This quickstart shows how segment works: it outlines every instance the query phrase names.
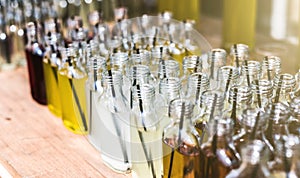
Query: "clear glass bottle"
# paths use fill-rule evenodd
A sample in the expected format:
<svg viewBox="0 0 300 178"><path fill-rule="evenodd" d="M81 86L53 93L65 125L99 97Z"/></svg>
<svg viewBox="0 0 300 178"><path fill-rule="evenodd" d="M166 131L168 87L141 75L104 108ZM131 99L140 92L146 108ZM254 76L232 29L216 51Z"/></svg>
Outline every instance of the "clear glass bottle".
<svg viewBox="0 0 300 178"><path fill-rule="evenodd" d="M181 77L180 68L179 63L177 61L173 60L169 59L171 60L161 60L159 63L159 65L157 73L157 77L158 83L162 80L166 78L173 77Z"/></svg>
<svg viewBox="0 0 300 178"><path fill-rule="evenodd" d="M269 81L273 82L273 80L275 77L277 75L281 73L281 59L279 57L275 56L265 56L262 61L261 64L261 74L260 78L263 79L269 80Z"/></svg>
<svg viewBox="0 0 300 178"><path fill-rule="evenodd" d="M198 177L202 177L203 172L201 169L201 151L199 142L200 140L200 136L195 129L192 124L191 119L193 111L193 105L188 100L176 99L171 102L176 102L176 107L172 108L171 115L176 119L166 127L163 132L163 151L164 155L163 162L163 177L183 177L185 178L190 177L194 178Z"/></svg>
<svg viewBox="0 0 300 178"><path fill-rule="evenodd" d="M223 92L221 92L217 90L208 90L202 93L200 104L198 105L200 112L196 112L195 116L193 118L193 123L196 129L201 136L203 138L207 137L208 127L209 124L214 117L223 115L224 105L224 97Z"/></svg>
<svg viewBox="0 0 300 178"><path fill-rule="evenodd" d="M262 119L264 119L267 121L267 125L264 130L263 139L266 145L270 152L270 154L269 161L273 161L275 158L275 152L277 148L276 141L280 139L283 135L287 135L288 133L287 124L287 119L289 118L290 114L288 107L288 106L282 103L271 103L266 107L265 111L266 110L264 114L262 115Z"/></svg>
<svg viewBox="0 0 300 178"><path fill-rule="evenodd" d="M238 70L240 75L241 71L241 68L244 61L249 59L249 46L245 44L239 43L237 44L233 44L230 48L230 54L229 58L230 58L229 64L236 67Z"/></svg>
<svg viewBox="0 0 300 178"><path fill-rule="evenodd" d="M252 101L252 93L251 88L247 86L243 86L235 85L230 88L228 100L225 104L225 108L224 115L232 119L233 123L233 135L238 138L239 136L242 132L242 127L239 119L242 114L243 110L247 108L247 107L251 107Z"/></svg>
<svg viewBox="0 0 300 178"><path fill-rule="evenodd" d="M61 99L62 113L62 117L63 123L67 129L75 133L80 134L87 134L88 129L88 125L86 107L85 88L85 84L87 77L85 72L80 69L77 65L77 58L75 58L75 50L73 46L68 46L70 47L64 49L63 54L63 62L61 67L58 71L58 86Z"/></svg>
<svg viewBox="0 0 300 178"><path fill-rule="evenodd" d="M150 177L160 177L161 173L162 163L161 158L162 160L162 136L161 131L159 127L159 123L160 117L156 101L155 89L154 86L147 84L136 84L138 85L131 87L133 95L132 99L131 116L130 120L131 124L131 139L132 171L133 177L147 178Z"/></svg>
<svg viewBox="0 0 300 178"><path fill-rule="evenodd" d="M218 90L224 93L225 99L226 100L227 100L229 93L230 88L235 85L237 84L239 75L238 76L238 71L236 67L230 66L222 66L224 67L220 67L218 71L218 81L216 90Z"/></svg>
<svg viewBox="0 0 300 178"><path fill-rule="evenodd" d="M259 79L261 80L256 80L252 81L251 86L251 87L253 94L253 99L252 97L253 105L257 108L259 108L264 111L264 109L270 102L271 104L271 100L273 93L273 89L272 84L269 80L263 79Z"/></svg>
<svg viewBox="0 0 300 178"><path fill-rule="evenodd" d="M242 148L242 162L241 166L237 169L232 170L226 177L227 178L253 178L257 177L264 178L269 178L270 176L270 172L268 171L265 157L267 156L265 149L264 151L265 146L263 142L260 140L253 140Z"/></svg>
<svg viewBox="0 0 300 178"><path fill-rule="evenodd" d="M296 81L293 75L287 73L283 73L283 74L276 75L273 81L273 88L274 86L273 93L272 103L276 103L280 102L286 104L288 107L290 103L294 96L294 90L296 86Z"/></svg>
<svg viewBox="0 0 300 178"><path fill-rule="evenodd" d="M263 112L257 108L249 107L245 109L239 117L238 120L241 126L241 129L238 135L233 136L234 143L236 147L238 152L241 153L241 149L245 146L250 142L254 140L263 140L263 135L264 127L267 123L266 118L262 118Z"/></svg>
<svg viewBox="0 0 300 178"><path fill-rule="evenodd" d="M187 88L188 79L191 74L199 72L202 72L202 60L200 56L192 55L188 56L186 56L183 58L182 71L182 78L183 90L186 94L187 89L186 86Z"/></svg>
<svg viewBox="0 0 300 178"><path fill-rule="evenodd" d="M227 53L224 49L216 48L214 49L212 49L208 54L209 73L209 75L211 88L215 89L217 87L218 73L219 68L224 66L226 65Z"/></svg>
<svg viewBox="0 0 300 178"><path fill-rule="evenodd" d="M99 135L99 139L101 152L101 156L104 163L114 170L118 172L128 173L131 171L130 152L131 139L130 132L130 112L128 112L130 109L128 102L124 96L122 89L123 82L122 75L119 71L115 71L109 70L106 72L104 72L102 82L104 91L100 98L97 101L97 111L103 125L98 125Z"/></svg>
<svg viewBox="0 0 300 178"><path fill-rule="evenodd" d="M259 62L257 61L249 60L245 60L241 67L241 73L239 81L239 85L243 85L246 86L251 87L251 83L255 80L258 80L261 73L261 67Z"/></svg>
<svg viewBox="0 0 300 178"><path fill-rule="evenodd" d="M45 50L41 43L40 42L38 27L38 23L36 22L29 22L26 27L28 42L26 45L25 50L27 64L29 75L31 94L34 100L38 102L40 104L46 105L47 104L45 84L43 66L43 58Z"/></svg>
<svg viewBox="0 0 300 178"><path fill-rule="evenodd" d="M47 38L49 38L45 40L47 44L45 53L43 61L43 66L45 81L46 91L47 101L47 105L49 109L52 113L58 117L61 117L62 113L60 96L58 86L58 76L57 72L59 67L60 67L62 60L60 49L58 48L62 47L58 45L57 37L56 33L52 34L49 31Z"/></svg>
<svg viewBox="0 0 300 178"><path fill-rule="evenodd" d="M85 84L86 103L88 123L89 123L88 130L88 139L91 144L98 150L100 150L102 142L101 141L101 135L100 137L101 132L99 128L100 125L103 125L101 118L100 120L101 115L99 115L98 110L98 102L102 102L99 99L103 93L104 91L102 81L102 75L104 71L105 73L106 67L106 59L100 56L95 56L91 58L90 59L87 64L89 69L88 74L88 78Z"/></svg>
<svg viewBox="0 0 300 178"><path fill-rule="evenodd" d="M211 121L209 125L209 132L208 140L201 145L201 149L204 155L203 159L204 163L204 167L202 168L204 176L202 177L213 178L221 178L226 176L231 170L239 167L241 162L241 158L235 147L233 143L232 137L233 129L233 123L231 118L223 118L219 116L215 116Z"/></svg>
<svg viewBox="0 0 300 178"><path fill-rule="evenodd" d="M300 160L299 157L299 137L292 135L283 135L282 137L277 140L276 141L275 159L271 161L268 162L268 168L270 172L273 177L295 177L295 178L300 176L299 167Z"/></svg>

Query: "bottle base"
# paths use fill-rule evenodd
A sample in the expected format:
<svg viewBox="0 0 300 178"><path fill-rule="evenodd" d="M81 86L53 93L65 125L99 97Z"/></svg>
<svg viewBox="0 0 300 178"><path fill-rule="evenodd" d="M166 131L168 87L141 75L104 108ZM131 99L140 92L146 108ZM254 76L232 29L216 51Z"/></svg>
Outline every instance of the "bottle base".
<svg viewBox="0 0 300 178"><path fill-rule="evenodd" d="M121 161L113 159L105 155L101 154L101 158L102 158L104 164L115 172L120 173L124 173L126 174L131 173L131 164L129 163L125 163Z"/></svg>

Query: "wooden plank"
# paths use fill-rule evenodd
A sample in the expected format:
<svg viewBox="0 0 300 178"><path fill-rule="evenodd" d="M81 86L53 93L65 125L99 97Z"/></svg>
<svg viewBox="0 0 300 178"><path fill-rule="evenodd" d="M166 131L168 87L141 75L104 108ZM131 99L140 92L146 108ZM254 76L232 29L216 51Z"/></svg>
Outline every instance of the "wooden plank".
<svg viewBox="0 0 300 178"><path fill-rule="evenodd" d="M0 162L13 177L132 177L129 175L125 175L114 172L104 165L99 154L88 142L85 136L77 135L65 129L60 118L58 118L51 114L47 107L37 104L31 97L29 88L28 77L26 68L18 68L16 71L0 72L0 80L2 84L0 90Z"/></svg>

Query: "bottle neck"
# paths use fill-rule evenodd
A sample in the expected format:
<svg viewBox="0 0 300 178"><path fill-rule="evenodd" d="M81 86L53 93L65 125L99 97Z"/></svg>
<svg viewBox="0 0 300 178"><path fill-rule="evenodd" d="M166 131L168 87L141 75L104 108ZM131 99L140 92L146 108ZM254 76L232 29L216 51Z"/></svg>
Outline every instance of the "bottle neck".
<svg viewBox="0 0 300 178"><path fill-rule="evenodd" d="M251 88L253 92L253 103L257 106L255 107L259 108L263 109L269 102L272 96L273 89L272 84L269 80L263 79L259 80L254 80L251 85Z"/></svg>
<svg viewBox="0 0 300 178"><path fill-rule="evenodd" d="M261 77L262 79L266 79L270 81L273 81L274 77L280 73L281 69L281 59L279 57L275 56L265 56L262 62L262 68Z"/></svg>
<svg viewBox="0 0 300 178"><path fill-rule="evenodd" d="M285 73L285 74L276 75L273 81L274 92L273 97L273 102L282 102L286 104L289 104L291 101L292 96L293 98L293 93L296 86L296 82L294 76L290 74Z"/></svg>
<svg viewBox="0 0 300 178"><path fill-rule="evenodd" d="M242 64L243 64L243 61L247 60L249 57L249 47L247 45L243 44L234 44L231 48L230 50L231 62L232 65L240 69Z"/></svg>
<svg viewBox="0 0 300 178"><path fill-rule="evenodd" d="M159 93L164 97L166 102L167 102L166 105L168 105L170 101L179 97L181 97L181 82L179 78L174 77L170 77L168 78L164 78L164 79L160 81L159 86Z"/></svg>
<svg viewBox="0 0 300 178"><path fill-rule="evenodd" d="M218 90L224 92L227 97L230 88L237 83L238 76L238 72L237 68L236 68L232 66L224 66L220 68L218 72Z"/></svg>
<svg viewBox="0 0 300 178"><path fill-rule="evenodd" d="M244 85L251 87L251 83L255 80L258 80L261 72L260 71L260 63L257 61L251 61L245 60L242 66L241 73L241 84Z"/></svg>
<svg viewBox="0 0 300 178"><path fill-rule="evenodd" d="M200 104L201 97L203 92L204 92L209 89L209 80L206 74L200 73L195 73L191 75L190 75L188 79L188 84L187 97L193 99L195 99L195 104Z"/></svg>
<svg viewBox="0 0 300 178"><path fill-rule="evenodd" d="M173 60L162 60L159 62L159 66L158 73L159 79L162 79L172 77L179 77L180 73L178 72L180 72L179 67L179 63L177 61Z"/></svg>
<svg viewBox="0 0 300 178"><path fill-rule="evenodd" d="M190 56L185 56L183 59L183 71L184 75L188 76L189 75L194 73L201 72L202 70L202 61L200 57L201 56L197 56L194 55Z"/></svg>
<svg viewBox="0 0 300 178"><path fill-rule="evenodd" d="M210 65L210 73L209 75L211 80L217 80L218 69L221 67L226 65L226 60L227 54L225 50L223 49L216 48L211 50L208 55L208 61Z"/></svg>

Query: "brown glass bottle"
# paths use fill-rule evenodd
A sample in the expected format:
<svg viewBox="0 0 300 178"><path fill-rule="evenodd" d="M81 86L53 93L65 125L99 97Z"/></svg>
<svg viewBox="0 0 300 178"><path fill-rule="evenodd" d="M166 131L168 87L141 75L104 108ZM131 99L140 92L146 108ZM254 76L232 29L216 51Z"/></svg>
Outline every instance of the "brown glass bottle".
<svg viewBox="0 0 300 178"><path fill-rule="evenodd" d="M204 155L202 158L203 165L202 170L205 178L223 178L233 169L238 168L240 164L241 158L239 154L234 146L232 139L232 134L233 124L231 118L224 118L216 116L210 124L210 135L208 139L205 143L201 145L201 149Z"/></svg>
<svg viewBox="0 0 300 178"><path fill-rule="evenodd" d="M38 38L37 23L29 22L27 25L27 33L28 43L26 46L25 51L28 69L29 77L30 84L31 94L34 100L40 104L46 105L47 104L46 95L46 91L44 78L43 65L43 58L45 50L43 46L39 43Z"/></svg>

